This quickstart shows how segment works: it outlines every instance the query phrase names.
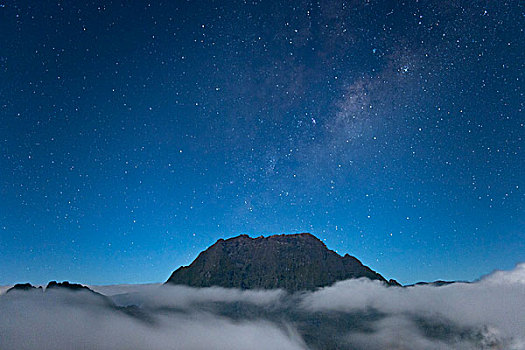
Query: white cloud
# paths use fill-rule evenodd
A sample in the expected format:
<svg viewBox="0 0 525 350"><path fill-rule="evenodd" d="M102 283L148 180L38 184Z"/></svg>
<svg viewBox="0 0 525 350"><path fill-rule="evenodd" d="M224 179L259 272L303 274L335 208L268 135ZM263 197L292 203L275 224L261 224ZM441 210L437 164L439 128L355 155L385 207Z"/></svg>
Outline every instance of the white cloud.
<svg viewBox="0 0 525 350"><path fill-rule="evenodd" d="M239 322L208 313L200 312L166 312L150 315L144 319L128 316L123 312L107 307L103 299L86 292L53 291L48 293L34 292L16 292L3 296L0 300L0 314L10 316L0 318L0 348L4 350L37 349L176 349L284 349L297 350L306 348L292 328L284 330L269 321L257 320Z"/></svg>
<svg viewBox="0 0 525 350"><path fill-rule="evenodd" d="M383 319L374 324L373 333L360 332L350 333L347 338L349 344L363 349L372 350L395 349L426 350L450 350L453 345L453 349L469 349L473 350L472 345L466 342L458 341L453 344L439 340L426 337L412 320L407 317L400 315L395 316L390 316Z"/></svg>
<svg viewBox="0 0 525 350"><path fill-rule="evenodd" d="M97 292L105 295L110 296L127 293L133 293L143 291L149 289L155 289L163 285L159 283L153 284L131 284L109 285L89 285L88 287L93 290Z"/></svg>
<svg viewBox="0 0 525 350"><path fill-rule="evenodd" d="M475 283L458 283L441 287L425 285L406 288L388 287L377 281L362 279L344 281L317 291L291 295L279 290L261 291L218 288L195 288L168 285L104 286L94 288L109 295L119 305L139 305L128 309L117 308L107 298L85 291L70 292L62 290L15 292L0 296L0 349L136 349L307 349L302 337L314 321L316 342L324 336L331 342L336 341L342 348L374 350L379 349L489 349L496 345L508 350L525 350L525 284L523 280L525 264L521 264L511 271L498 271ZM421 320L467 333L462 335L452 332L450 336L433 336L422 327ZM359 326L347 328L329 323L346 314L350 323L355 316ZM228 318L230 304L236 311ZM222 307L209 307L218 304Z"/></svg>
<svg viewBox="0 0 525 350"><path fill-rule="evenodd" d="M362 279L344 281L305 296L302 301L302 307L310 311L319 311L358 312L374 310L391 315L403 315L420 316L432 319L446 319L460 326L490 329L509 341L508 349L524 349L525 329L525 286L522 282L524 264L520 264L512 271L500 271L476 283L457 283L441 287L435 287L427 285L404 288L387 287L379 282ZM384 329L381 335L385 335Z"/></svg>
<svg viewBox="0 0 525 350"><path fill-rule="evenodd" d="M155 286L147 287L132 293L114 299L117 304L128 305L132 304L152 308L170 307L183 308L191 307L198 304L219 302L226 303L240 302L252 304L258 306L276 306L287 293L281 290L250 290L228 289L219 287L199 288L195 288L179 285L163 285L159 287Z"/></svg>
<svg viewBox="0 0 525 350"><path fill-rule="evenodd" d="M525 285L525 263L521 263L516 266L516 268L510 271L496 271L489 275L482 279L484 282L498 284L521 284Z"/></svg>

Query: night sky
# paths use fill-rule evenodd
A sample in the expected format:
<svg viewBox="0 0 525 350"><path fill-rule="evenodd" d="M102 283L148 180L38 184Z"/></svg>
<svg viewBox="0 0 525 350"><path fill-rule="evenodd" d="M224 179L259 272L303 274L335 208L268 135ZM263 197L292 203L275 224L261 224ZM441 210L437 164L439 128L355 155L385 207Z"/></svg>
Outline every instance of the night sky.
<svg viewBox="0 0 525 350"><path fill-rule="evenodd" d="M94 284L163 282L176 267L189 264L198 253L219 239L246 233L255 236L277 233L311 232L340 254L349 253L385 276L404 283L438 279L475 279L495 269L507 269L525 260L525 159L524 154L525 6L519 1L390 1L370 0L348 1L182 1L148 2L0 1L0 285L21 282L44 283L55 279Z"/></svg>

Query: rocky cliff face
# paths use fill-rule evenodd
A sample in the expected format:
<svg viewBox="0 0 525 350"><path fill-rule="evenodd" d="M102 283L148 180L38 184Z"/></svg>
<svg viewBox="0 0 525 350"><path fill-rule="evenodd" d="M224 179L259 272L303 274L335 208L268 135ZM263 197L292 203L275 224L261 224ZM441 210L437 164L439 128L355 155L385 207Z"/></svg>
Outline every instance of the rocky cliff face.
<svg viewBox="0 0 525 350"><path fill-rule="evenodd" d="M347 254L343 257L328 249L324 243L314 236L308 233L288 235L277 235L266 237L250 238L247 234L225 240L220 240L199 255L189 266L181 267L174 272L166 283L186 285L196 287L204 287L217 286L229 288L256 289L269 289L280 288L290 291L311 290L316 288L330 285L341 280L364 277L394 285L398 283L392 280L387 282L382 276L361 263L358 259Z"/></svg>

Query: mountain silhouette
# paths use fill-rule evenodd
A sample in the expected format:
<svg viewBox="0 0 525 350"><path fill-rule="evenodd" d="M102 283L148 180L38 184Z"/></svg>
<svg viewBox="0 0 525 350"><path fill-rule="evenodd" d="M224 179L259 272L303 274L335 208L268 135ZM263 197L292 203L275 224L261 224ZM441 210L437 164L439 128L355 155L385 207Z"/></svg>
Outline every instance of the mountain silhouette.
<svg viewBox="0 0 525 350"><path fill-rule="evenodd" d="M383 276L364 265L356 258L347 254L342 256L327 248L321 240L309 233L285 234L262 237L252 238L247 235L242 235L225 240L221 239L204 251L188 266L183 266L174 271L166 283L185 285L195 287L205 287L218 286L228 288L255 289L275 289L279 288L292 292L304 290L312 290L317 288L331 285L338 281L355 278L365 277L374 280L378 280L390 285L400 286L395 280L387 281Z"/></svg>

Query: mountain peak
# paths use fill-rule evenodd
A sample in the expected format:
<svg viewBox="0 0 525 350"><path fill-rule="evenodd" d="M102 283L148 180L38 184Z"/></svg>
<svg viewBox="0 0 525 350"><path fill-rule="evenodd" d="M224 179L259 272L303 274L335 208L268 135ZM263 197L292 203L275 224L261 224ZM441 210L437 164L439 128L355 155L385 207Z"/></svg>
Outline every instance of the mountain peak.
<svg viewBox="0 0 525 350"><path fill-rule="evenodd" d="M204 251L188 266L181 267L174 272L166 283L187 285L197 287L204 287L217 286L229 288L256 289L269 289L280 288L290 291L311 290L316 288L330 285L341 280L364 277L389 283L382 276L361 263L358 259L347 254L343 257L333 251L328 249L322 241L310 233L267 235L253 238L245 234L226 239L221 239Z"/></svg>
<svg viewBox="0 0 525 350"><path fill-rule="evenodd" d="M17 291L37 291L37 290L41 292L42 291L42 287L38 287L38 288L34 286L29 283L18 283L20 284L15 284L13 287L9 288L6 292L6 294L9 293Z"/></svg>
<svg viewBox="0 0 525 350"><path fill-rule="evenodd" d="M83 285L75 283L71 283L67 281L60 282L54 281L50 281L46 287L46 291L54 289L60 289L74 291L86 291L93 292L91 289Z"/></svg>
<svg viewBox="0 0 525 350"><path fill-rule="evenodd" d="M257 237L251 237L247 234L243 234L233 237L225 239L219 239L215 244L223 242L229 242L250 241L256 244L264 244L271 241L284 243L287 242L297 241L298 242L304 241L304 242L308 241L314 244L318 244L327 247L320 239L313 235L309 233L295 233L293 234L278 234L267 236L266 237L262 235Z"/></svg>

